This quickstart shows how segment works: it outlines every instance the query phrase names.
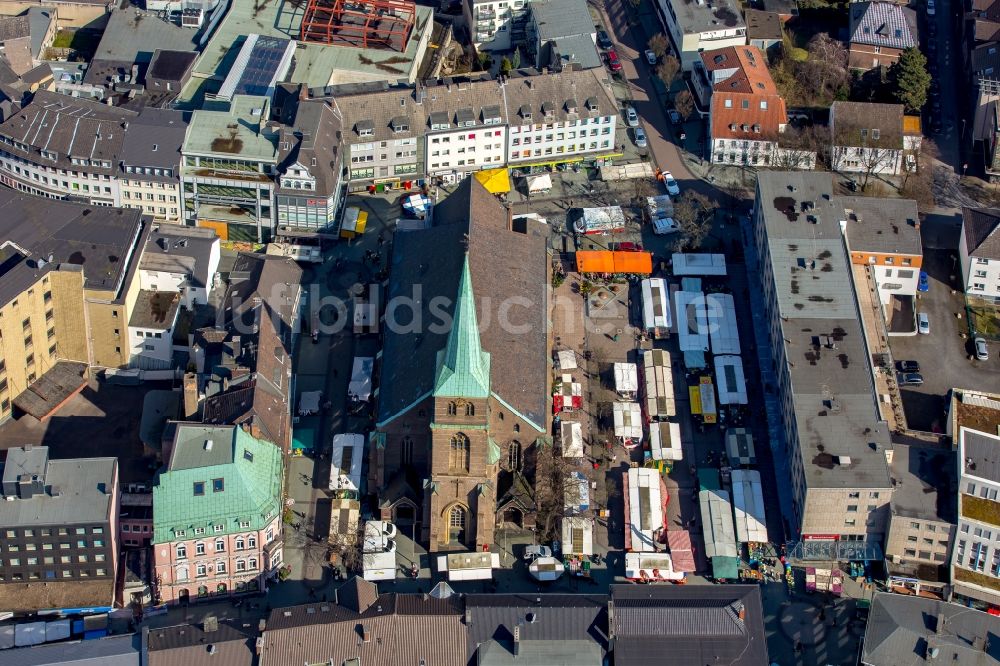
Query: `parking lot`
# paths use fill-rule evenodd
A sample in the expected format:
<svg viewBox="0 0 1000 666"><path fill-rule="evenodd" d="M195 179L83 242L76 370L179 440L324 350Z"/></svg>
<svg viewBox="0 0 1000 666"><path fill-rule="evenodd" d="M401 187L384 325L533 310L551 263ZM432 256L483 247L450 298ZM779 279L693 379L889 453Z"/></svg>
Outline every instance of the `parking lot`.
<svg viewBox="0 0 1000 666"><path fill-rule="evenodd" d="M923 269L929 274L930 290L920 294L916 306L917 312L927 312L930 323L930 333L926 335L902 336L890 336L890 346L894 360L914 360L919 362L923 385L900 387L907 424L910 429L934 432L944 432L947 393L954 388L1000 386L1000 349L994 344L990 349L990 361L975 361L972 341L968 336L964 297L961 289L960 269L953 260L955 253L950 250L925 248Z"/></svg>

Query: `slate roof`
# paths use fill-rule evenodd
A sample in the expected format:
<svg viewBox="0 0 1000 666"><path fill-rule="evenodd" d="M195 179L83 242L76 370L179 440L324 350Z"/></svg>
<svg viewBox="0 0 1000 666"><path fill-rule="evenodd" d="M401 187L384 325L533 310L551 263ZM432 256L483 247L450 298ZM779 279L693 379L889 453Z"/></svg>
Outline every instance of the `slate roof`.
<svg viewBox="0 0 1000 666"><path fill-rule="evenodd" d="M917 45L916 35L912 25L913 21L908 17L904 7L893 2L877 0L872 2L859 2L850 4L850 42L887 48L906 49Z"/></svg>
<svg viewBox="0 0 1000 666"><path fill-rule="evenodd" d="M916 202L908 199L895 199L871 197L842 197L837 200L845 210L852 210L855 216L846 215L847 227L846 233L851 251L862 251L891 254L922 256L922 246Z"/></svg>
<svg viewBox="0 0 1000 666"><path fill-rule="evenodd" d="M252 666L255 662L255 647L257 636L256 624L242 624L234 620L216 620L216 626L190 624L159 628L144 629L147 639L147 666L199 666L204 663L213 666Z"/></svg>
<svg viewBox="0 0 1000 666"><path fill-rule="evenodd" d="M747 25L747 36L749 40L781 40L783 36L781 19L778 13L771 11L764 11L753 9L746 9L744 13Z"/></svg>
<svg viewBox="0 0 1000 666"><path fill-rule="evenodd" d="M970 55L970 67L974 72L986 74L986 70L991 70L988 75L995 75L1000 74L1000 47L995 43L975 45L971 50Z"/></svg>
<svg viewBox="0 0 1000 666"><path fill-rule="evenodd" d="M256 439L240 428L229 426L205 426L201 424L177 423L170 456L153 489L154 517L153 543L168 543L174 540L176 529L190 531L199 527L206 528L206 534L214 534L213 525L224 525L223 534L248 531L238 526L241 521L249 521L251 530L261 530L280 512L282 467L282 451L270 443ZM203 495L194 495L194 482L204 483ZM222 490L215 489L215 479L222 479Z"/></svg>
<svg viewBox="0 0 1000 666"><path fill-rule="evenodd" d="M194 287L206 287L213 276L209 274L212 250L219 241L218 237L211 229L168 224L160 224L153 228L145 246L140 262L140 268L145 270L189 275L185 284Z"/></svg>
<svg viewBox="0 0 1000 666"><path fill-rule="evenodd" d="M968 255L974 257L1000 261L1000 209L980 208L963 208L962 215L965 238L965 250Z"/></svg>
<svg viewBox="0 0 1000 666"><path fill-rule="evenodd" d="M873 666L896 666L940 663L961 666L975 666L1000 663L1000 642L994 639L1000 632L1000 619L987 613L962 606L924 597L878 592L873 598L863 643L861 662ZM936 657L928 657L928 648L937 648Z"/></svg>
<svg viewBox="0 0 1000 666"><path fill-rule="evenodd" d="M279 147L279 167L284 171L297 162L307 169L316 182L315 193L320 196L330 196L340 184L340 159L338 155L341 126L330 103L324 100L308 100L297 103L294 121L288 126L283 127ZM279 187L279 191L302 195L304 191Z"/></svg>
<svg viewBox="0 0 1000 666"><path fill-rule="evenodd" d="M135 175L122 172L119 177L124 178L176 183L179 175L177 170L181 159L181 149L184 139L189 116L179 111L147 107L143 109L138 117L130 121L125 131L125 138L121 154L121 162L127 166L172 169L174 174L158 176L154 173L149 174Z"/></svg>
<svg viewBox="0 0 1000 666"><path fill-rule="evenodd" d="M420 664L422 659L429 666L468 666L465 630L462 620L461 600L455 596L445 599L415 594L381 594L366 611L359 613L334 603L316 603L277 609L271 612L263 638L260 666L286 666L290 664L327 663L341 664L358 657L361 664ZM370 642L361 641L362 631L368 631Z"/></svg>
<svg viewBox="0 0 1000 666"><path fill-rule="evenodd" d="M434 225L429 229L398 234L394 243L388 299L412 296L414 284L421 286L422 331L397 333L387 326L381 367L378 420L381 426L425 397L434 389L438 352L447 346L448 327L441 325L439 308L430 309L435 297L444 297L450 319L465 257L464 237L468 239L468 259L477 302L477 310L482 348L492 356L491 391L542 431L545 427L548 410L549 363L546 351L547 327L547 281L546 229L530 220L518 229L508 227L508 210L475 179L467 179L433 211ZM509 321L516 326L501 326L498 321L501 304L516 296L530 305L511 308ZM400 326L409 323L404 315L400 315Z"/></svg>
<svg viewBox="0 0 1000 666"><path fill-rule="evenodd" d="M900 104L885 104L861 102L835 101L830 108L830 123L833 146L875 146L886 148L903 149L903 129L904 107ZM875 140L873 132L876 128L879 132L879 138Z"/></svg>
<svg viewBox="0 0 1000 666"><path fill-rule="evenodd" d="M31 103L0 125L0 137L7 151L23 157L36 164L49 164L62 168L116 176L124 138L123 124L137 116L135 112L89 100L71 97L40 89L35 95ZM85 165L72 165L71 157L90 161ZM41 157L42 149L55 156L55 160Z"/></svg>
<svg viewBox="0 0 1000 666"><path fill-rule="evenodd" d="M659 587L651 586L611 585L611 633L614 638L614 663L618 666L662 666L723 663L732 666L766 666L767 653L760 588L756 585L682 586Z"/></svg>
<svg viewBox="0 0 1000 666"><path fill-rule="evenodd" d="M4 650L2 659L4 666L95 666L140 666L142 650L140 633L112 636L99 639L57 643L14 649Z"/></svg>
<svg viewBox="0 0 1000 666"><path fill-rule="evenodd" d="M115 492L118 469L116 458L77 458L61 460L49 460L47 447L34 447L30 450L18 448L9 449L3 471L3 486L8 490L21 474L37 475L43 478L45 492L29 498L0 502L0 526L59 525L95 523L100 524L109 520ZM59 496L53 496L53 489L58 489Z"/></svg>

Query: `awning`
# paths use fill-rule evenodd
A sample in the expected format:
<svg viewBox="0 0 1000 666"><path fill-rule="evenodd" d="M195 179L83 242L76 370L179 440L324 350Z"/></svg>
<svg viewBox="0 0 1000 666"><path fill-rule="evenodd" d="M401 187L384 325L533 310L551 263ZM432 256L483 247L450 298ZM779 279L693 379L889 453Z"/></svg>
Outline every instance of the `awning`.
<svg viewBox="0 0 1000 666"><path fill-rule="evenodd" d="M527 176L528 192L531 193L546 191L552 189L552 180L550 174L546 173Z"/></svg>
<svg viewBox="0 0 1000 666"><path fill-rule="evenodd" d="M507 168L497 168L495 169L488 169L479 171L474 174L475 179L483 185L487 191L493 194L501 194L510 192L510 182Z"/></svg>
<svg viewBox="0 0 1000 666"><path fill-rule="evenodd" d="M630 273L648 275L652 274L652 255L647 252L629 252L590 250L576 252L577 271L581 273Z"/></svg>

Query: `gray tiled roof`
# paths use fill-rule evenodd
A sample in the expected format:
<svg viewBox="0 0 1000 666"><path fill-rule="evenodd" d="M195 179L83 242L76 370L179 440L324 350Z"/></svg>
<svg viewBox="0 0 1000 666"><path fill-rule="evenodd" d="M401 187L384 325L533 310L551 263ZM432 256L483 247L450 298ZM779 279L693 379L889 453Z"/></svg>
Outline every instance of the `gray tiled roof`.
<svg viewBox="0 0 1000 666"><path fill-rule="evenodd" d="M316 194L323 196L330 196L339 184L340 161L338 136L342 127L328 100L309 100L298 103L294 120L290 126L283 128L279 148L280 152L279 163L282 169L286 169L297 161L307 169L316 182ZM301 195L303 190L285 190L279 187L279 190L292 192Z"/></svg>
<svg viewBox="0 0 1000 666"><path fill-rule="evenodd" d="M908 199L896 199L869 197L842 197L838 201L844 209L854 211L854 216L847 215L847 238L852 251L861 251L922 256L922 246L916 202Z"/></svg>
<svg viewBox="0 0 1000 666"><path fill-rule="evenodd" d="M597 33L593 18L590 13L586 0L533 0L530 5L532 23L536 26L538 38L542 43L579 35L591 35Z"/></svg>
<svg viewBox="0 0 1000 666"><path fill-rule="evenodd" d="M873 146L903 149L903 123L904 107L900 104L886 104L859 102L836 101L831 105L830 114L831 137L835 146ZM875 139L872 130L879 130L879 139Z"/></svg>
<svg viewBox="0 0 1000 666"><path fill-rule="evenodd" d="M123 165L158 168L174 169L173 177L144 174L136 178L168 182L176 182L178 178L177 170L180 164L181 154L180 150L183 143L189 117L179 111L147 107L143 109L138 117L130 121L125 131L124 143L120 157ZM121 174L125 178L134 178L128 174Z"/></svg>
<svg viewBox="0 0 1000 666"><path fill-rule="evenodd" d="M787 367L798 438L808 487L860 487L885 488L889 486L888 468L882 448L889 442L885 424L878 420L875 392L868 366L868 355L853 288L849 260L843 243L840 221L846 219L843 200L833 196L833 177L829 173L765 172L758 175L758 202L763 216L768 256L761 259L771 263Z"/></svg>
<svg viewBox="0 0 1000 666"><path fill-rule="evenodd" d="M252 666L255 662L255 645L258 633L254 623L241 624L232 620L218 621L215 628L191 624L149 629L147 636L147 666L197 666L204 663L213 666ZM210 645L213 651L209 653Z"/></svg>
<svg viewBox="0 0 1000 666"><path fill-rule="evenodd" d="M467 594L465 598L469 653L474 654L477 645L493 639L508 647L512 641L514 629L520 626L520 637L522 642L543 642L584 641L594 644L602 651L608 648L607 603L609 598L605 595L564 594L532 594Z"/></svg>
<svg viewBox="0 0 1000 666"><path fill-rule="evenodd" d="M451 312L463 262L463 238L468 237L468 251L482 346L492 356L491 391L540 428L544 428L548 409L547 383L549 364L546 352L547 286L546 235L543 225L528 221L525 234L508 228L508 210L475 179L467 179L434 210L434 226L429 229L398 234L394 243L388 301L398 297L412 297L414 286L422 288L420 332L386 332L381 366L378 421L383 423L411 406L433 388L438 351L445 346L448 333L430 325L440 320L435 297L444 297L447 313ZM524 298L529 305L512 310L512 323L527 325L527 333L498 324L498 308L512 297Z"/></svg>
<svg viewBox="0 0 1000 666"><path fill-rule="evenodd" d="M127 634L92 640L66 642L7 650L3 650L1 662L6 666L97 666L140 666L142 649L140 634Z"/></svg>
<svg viewBox="0 0 1000 666"><path fill-rule="evenodd" d="M880 1L870 2L858 2L850 4L850 42L877 46L887 48L904 49L916 46L916 35L905 7L893 2Z"/></svg>
<svg viewBox="0 0 1000 666"><path fill-rule="evenodd" d="M956 666L975 666L1000 663L1000 641L995 640L1000 631L1000 619L987 613L962 606L922 597L879 592L873 598L863 643L861 662L871 666L889 666L929 664L952 664ZM929 648L936 648L935 657L930 657Z"/></svg>
<svg viewBox="0 0 1000 666"><path fill-rule="evenodd" d="M613 607L611 632L614 638L614 663L618 666L682 666L723 663L733 666L766 666L767 654L760 589L757 585L683 586L658 587L650 586L611 585L611 596Z"/></svg>
<svg viewBox="0 0 1000 666"><path fill-rule="evenodd" d="M187 286L205 287L213 276L209 275L209 266L213 247L219 242L217 235L210 229L169 224L159 224L151 231L140 260L140 268L159 272L188 273Z"/></svg>
<svg viewBox="0 0 1000 666"><path fill-rule="evenodd" d="M30 36L30 24L27 14L20 16L6 16L0 17L0 42L17 39Z"/></svg>
<svg viewBox="0 0 1000 666"><path fill-rule="evenodd" d="M1000 261L1000 209L980 208L963 208L962 215L965 237L966 252L971 256L984 259Z"/></svg>

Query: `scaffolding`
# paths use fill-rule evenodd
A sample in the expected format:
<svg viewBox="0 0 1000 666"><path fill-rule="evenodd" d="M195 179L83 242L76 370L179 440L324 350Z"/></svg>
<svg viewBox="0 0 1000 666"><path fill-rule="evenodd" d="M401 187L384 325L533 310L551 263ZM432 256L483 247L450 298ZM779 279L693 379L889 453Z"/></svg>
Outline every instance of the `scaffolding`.
<svg viewBox="0 0 1000 666"><path fill-rule="evenodd" d="M409 0L309 0L301 26L300 42L347 46L369 49L386 49L402 53L406 51L415 22L416 14L415 3Z"/></svg>

